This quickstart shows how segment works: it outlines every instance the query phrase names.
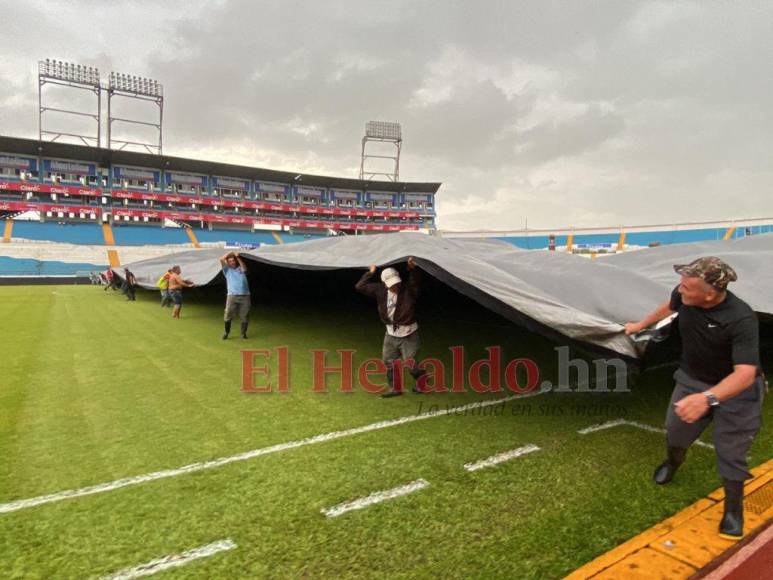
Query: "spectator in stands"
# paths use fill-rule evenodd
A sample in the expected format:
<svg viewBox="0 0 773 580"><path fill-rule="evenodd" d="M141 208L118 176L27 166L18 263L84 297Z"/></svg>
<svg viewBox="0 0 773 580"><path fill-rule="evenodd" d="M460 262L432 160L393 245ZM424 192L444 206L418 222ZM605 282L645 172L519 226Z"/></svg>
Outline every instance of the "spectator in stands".
<svg viewBox="0 0 773 580"><path fill-rule="evenodd" d="M186 280L181 277L181 269L179 265L174 265L169 274L168 284L170 297L174 305L173 310L173 318L179 319L182 303L182 289L185 287L190 287L194 286L193 282Z"/></svg>
<svg viewBox="0 0 773 580"><path fill-rule="evenodd" d="M126 295L128 301L136 301L136 279L133 273L126 267L124 270L124 278L126 286Z"/></svg>
<svg viewBox="0 0 773 580"><path fill-rule="evenodd" d="M160 289L161 297L161 307L163 308L172 305L172 301L169 289L169 278L172 272L171 267L166 273L161 276L157 282L156 286Z"/></svg>
<svg viewBox="0 0 773 580"><path fill-rule="evenodd" d="M223 341L228 338L231 328L231 322L234 316L238 316L241 322L241 338L246 339L249 320L249 313L251 306L250 290L247 278L247 267L242 258L233 251L220 257L220 261L227 286L227 294L224 318L224 332L222 336Z"/></svg>
<svg viewBox="0 0 773 580"><path fill-rule="evenodd" d="M397 375L394 371L395 360L411 360L415 362L407 368L416 381L427 371L416 367L415 360L420 344L415 312L420 289L421 271L417 269L414 261L411 256L406 263L409 273L407 284L403 284L398 271L393 268L385 268L380 274L381 282L371 281L376 271L376 265L372 265L356 284L356 290L376 299L379 315L386 328L383 344L382 357L387 367L387 380L390 390L381 396L386 398L402 395L402 386ZM412 390L415 393L424 393L415 385Z"/></svg>

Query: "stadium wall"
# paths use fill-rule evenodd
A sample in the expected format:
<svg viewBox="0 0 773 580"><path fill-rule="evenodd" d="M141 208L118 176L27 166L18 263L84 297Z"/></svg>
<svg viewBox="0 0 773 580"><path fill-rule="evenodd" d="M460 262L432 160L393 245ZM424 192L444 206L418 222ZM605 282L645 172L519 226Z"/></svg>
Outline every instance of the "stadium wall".
<svg viewBox="0 0 773 580"><path fill-rule="evenodd" d="M616 248L623 233L625 248L676 244L739 238L748 236L773 233L773 218L756 218L740 221L622 227L612 228L588 228L575 230L563 229L510 233L487 231L453 232L440 232L445 237L470 237L499 239L524 249L538 250L549 248L551 234L555 237L555 244L557 248L566 247L571 235L573 248L606 246Z"/></svg>

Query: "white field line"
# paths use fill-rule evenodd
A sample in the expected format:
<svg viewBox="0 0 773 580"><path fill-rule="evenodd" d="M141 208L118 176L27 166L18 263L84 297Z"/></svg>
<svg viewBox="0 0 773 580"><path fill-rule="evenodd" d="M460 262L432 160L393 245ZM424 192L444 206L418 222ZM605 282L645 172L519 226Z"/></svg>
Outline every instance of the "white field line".
<svg viewBox="0 0 773 580"><path fill-rule="evenodd" d="M662 428L639 422L622 419L616 419L600 424L593 425L577 431L578 433L583 435L620 426L630 426L651 432L665 434L666 430ZM709 449L714 449L714 445L698 440L694 442L695 445Z"/></svg>
<svg viewBox="0 0 773 580"><path fill-rule="evenodd" d="M429 482L423 479L418 479L407 484L387 490L372 493L368 496L339 504L330 508L322 509L321 512L327 517L336 517L353 510L358 510L391 499L407 495L425 488L429 486Z"/></svg>
<svg viewBox="0 0 773 580"><path fill-rule="evenodd" d="M611 420L604 423L598 424L593 425L577 431L578 433L583 435L598 431L607 429L627 424L625 419L617 419L615 420Z"/></svg>
<svg viewBox="0 0 773 580"><path fill-rule="evenodd" d="M448 407L424 414L406 416L394 419L382 421L346 430L326 433L299 440L278 444L208 461L189 464L179 468L162 470L77 489L73 489L26 499L22 499L0 504L0 513L7 513L36 506L84 496L107 492L126 487L157 480L210 469L218 468L228 464L301 447L322 443L342 438L407 424L432 418L462 413L472 410L506 403L510 401L536 396L545 393L545 391L537 391L453 407Z"/></svg>
<svg viewBox="0 0 773 580"><path fill-rule="evenodd" d="M238 546L230 539L226 539L193 549L179 554L169 555L140 565L135 567L125 569L110 575L101 577L100 580L127 580L152 575L171 568L183 566L195 560L208 557L220 552L234 549Z"/></svg>
<svg viewBox="0 0 773 580"><path fill-rule="evenodd" d="M479 461L465 464L464 469L470 472L494 466L498 464L521 456L530 453L540 450L538 446L531 444L511 450L500 453Z"/></svg>

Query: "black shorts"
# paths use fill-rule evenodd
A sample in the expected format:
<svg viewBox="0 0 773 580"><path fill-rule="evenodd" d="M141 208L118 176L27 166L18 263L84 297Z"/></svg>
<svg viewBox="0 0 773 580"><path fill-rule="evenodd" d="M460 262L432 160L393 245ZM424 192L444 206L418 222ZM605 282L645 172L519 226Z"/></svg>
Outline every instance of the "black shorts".
<svg viewBox="0 0 773 580"><path fill-rule="evenodd" d="M182 306L182 289L172 289L174 290L169 290L169 294L172 301L174 305L178 306Z"/></svg>

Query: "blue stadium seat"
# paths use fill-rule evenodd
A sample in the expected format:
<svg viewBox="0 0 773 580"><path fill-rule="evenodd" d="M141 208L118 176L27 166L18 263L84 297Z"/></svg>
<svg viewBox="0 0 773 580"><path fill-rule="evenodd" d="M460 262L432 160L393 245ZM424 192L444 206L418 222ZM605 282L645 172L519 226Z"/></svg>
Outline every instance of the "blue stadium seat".
<svg viewBox="0 0 773 580"><path fill-rule="evenodd" d="M107 264L69 263L57 261L42 261L31 259L23 259L0 256L0 275L4 276L53 275L74 275L78 272L83 271L103 271L107 268Z"/></svg>
<svg viewBox="0 0 773 580"><path fill-rule="evenodd" d="M286 243L292 243L306 241L313 239L318 239L325 236L320 236L304 234L305 235L290 234L282 233L281 236L282 240Z"/></svg>
<svg viewBox="0 0 773 580"><path fill-rule="evenodd" d="M191 243L185 231L181 228L164 228L156 226L140 226L122 225L114 224L112 230L116 245L121 246L154 245L187 244Z"/></svg>
<svg viewBox="0 0 773 580"><path fill-rule="evenodd" d="M100 224L94 223L61 224L53 222L14 221L13 238L88 245L104 245L104 238ZM183 228L164 228L156 226L124 225L117 223L111 226L116 245L121 246L191 244L190 240ZM200 242L222 243L227 242L261 244L277 244L276 239L270 231L254 232L240 230L194 229L194 233ZM284 243L291 243L312 239L320 236L279 233Z"/></svg>
<svg viewBox="0 0 773 580"><path fill-rule="evenodd" d="M277 244L276 240L270 232L254 232L234 230L221 230L195 229L194 232L199 242L219 243L226 242L230 242L256 244Z"/></svg>
<svg viewBox="0 0 773 580"><path fill-rule="evenodd" d="M13 237L26 239L87 245L94 245L105 244L100 224L67 224L63 225L51 222L44 223L31 221L15 221L13 228Z"/></svg>

